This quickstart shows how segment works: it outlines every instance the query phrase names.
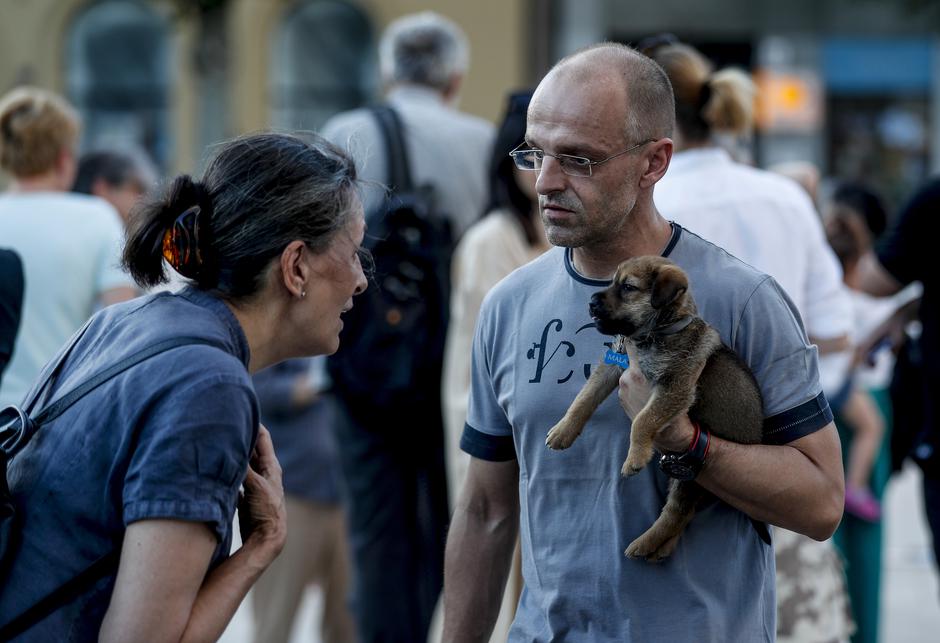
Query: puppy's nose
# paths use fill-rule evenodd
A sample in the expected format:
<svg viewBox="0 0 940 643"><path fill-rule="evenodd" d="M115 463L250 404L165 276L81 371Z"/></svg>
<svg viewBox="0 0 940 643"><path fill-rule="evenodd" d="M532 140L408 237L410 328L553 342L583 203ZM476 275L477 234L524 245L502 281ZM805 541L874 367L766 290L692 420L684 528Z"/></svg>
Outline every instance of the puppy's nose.
<svg viewBox="0 0 940 643"><path fill-rule="evenodd" d="M591 317L597 317L603 306L602 293L595 293L591 298L589 305L589 310Z"/></svg>

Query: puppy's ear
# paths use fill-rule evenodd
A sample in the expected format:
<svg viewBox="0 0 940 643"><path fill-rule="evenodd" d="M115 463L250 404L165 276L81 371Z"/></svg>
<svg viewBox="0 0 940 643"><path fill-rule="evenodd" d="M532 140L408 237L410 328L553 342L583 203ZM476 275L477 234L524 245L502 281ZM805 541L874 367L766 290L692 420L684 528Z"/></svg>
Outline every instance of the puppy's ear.
<svg viewBox="0 0 940 643"><path fill-rule="evenodd" d="M651 304L654 309L660 309L672 303L684 292L688 290L688 280L686 274L676 265L666 265L661 267L655 276L651 292Z"/></svg>

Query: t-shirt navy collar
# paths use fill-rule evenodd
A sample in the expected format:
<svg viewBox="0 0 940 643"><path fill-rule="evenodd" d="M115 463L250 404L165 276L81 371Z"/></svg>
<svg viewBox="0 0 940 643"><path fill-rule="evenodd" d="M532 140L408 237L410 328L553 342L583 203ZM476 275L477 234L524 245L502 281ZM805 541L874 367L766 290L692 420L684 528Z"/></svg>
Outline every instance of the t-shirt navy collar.
<svg viewBox="0 0 940 643"><path fill-rule="evenodd" d="M250 359L250 348L242 327L231 310L218 296L191 286L187 286L179 291L178 295L197 305L206 309L217 315L229 332L234 355L240 359L247 369Z"/></svg>
<svg viewBox="0 0 940 643"><path fill-rule="evenodd" d="M608 287L612 281L589 278L579 273L573 265L572 256L572 248L566 248L564 254L564 261L566 270L572 278L581 283L594 287ZM668 257L677 244L682 232L681 226L673 222L670 222L672 233L670 239L661 254L664 257Z"/></svg>

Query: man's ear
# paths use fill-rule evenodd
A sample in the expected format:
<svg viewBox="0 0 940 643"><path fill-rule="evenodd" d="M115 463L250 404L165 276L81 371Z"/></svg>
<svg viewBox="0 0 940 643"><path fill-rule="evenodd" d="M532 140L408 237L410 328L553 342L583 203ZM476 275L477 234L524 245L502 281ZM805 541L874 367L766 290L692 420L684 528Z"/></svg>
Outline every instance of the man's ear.
<svg viewBox="0 0 940 643"><path fill-rule="evenodd" d="M291 242L285 247L280 256L281 281L289 294L293 297L301 298L305 296L309 275L309 268L306 258L307 249L305 243L299 240Z"/></svg>
<svg viewBox="0 0 940 643"><path fill-rule="evenodd" d="M662 178L669 166L673 152L673 141L669 138L662 138L648 144L650 149L647 152L648 166L645 172L640 178L640 188L650 188Z"/></svg>
<svg viewBox="0 0 940 643"><path fill-rule="evenodd" d="M442 89L441 93L445 103L452 105L456 104L462 84L463 79L463 75L455 72L450 77L447 82L446 86Z"/></svg>
<svg viewBox="0 0 940 643"><path fill-rule="evenodd" d="M651 304L654 309L660 309L672 303L684 292L688 290L688 280L686 274L676 265L667 265L661 267L655 276L651 294Z"/></svg>
<svg viewBox="0 0 940 643"><path fill-rule="evenodd" d="M66 146L59 151L54 168L58 183L63 190L67 191L71 190L75 180L77 172L77 161L74 150Z"/></svg>
<svg viewBox="0 0 940 643"><path fill-rule="evenodd" d="M104 178L98 177L93 182L90 189L92 195L97 196L106 200L111 191L111 187Z"/></svg>

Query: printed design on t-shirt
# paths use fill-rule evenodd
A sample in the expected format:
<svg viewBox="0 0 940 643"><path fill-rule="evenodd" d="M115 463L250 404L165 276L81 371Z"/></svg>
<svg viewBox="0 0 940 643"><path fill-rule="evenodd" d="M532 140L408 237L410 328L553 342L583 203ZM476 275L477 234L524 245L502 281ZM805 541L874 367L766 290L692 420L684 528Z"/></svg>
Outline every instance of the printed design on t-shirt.
<svg viewBox="0 0 940 643"><path fill-rule="evenodd" d="M539 341L532 343L526 354L528 360L534 362L535 369L532 378L527 381L531 384L541 383L545 369L561 350L564 357L558 357L566 364L570 363L563 358L574 358L576 353L575 344L564 337L564 322L557 318L548 322L543 328ZM592 361L581 364L585 380L589 379L594 360L600 352L596 354L592 352L588 356ZM574 332L575 336L583 331L596 328L594 322L590 322L577 328ZM575 371L569 368L567 374L555 381L559 384L563 384L569 381ZM607 349L611 348L613 342L609 340L602 343Z"/></svg>

